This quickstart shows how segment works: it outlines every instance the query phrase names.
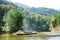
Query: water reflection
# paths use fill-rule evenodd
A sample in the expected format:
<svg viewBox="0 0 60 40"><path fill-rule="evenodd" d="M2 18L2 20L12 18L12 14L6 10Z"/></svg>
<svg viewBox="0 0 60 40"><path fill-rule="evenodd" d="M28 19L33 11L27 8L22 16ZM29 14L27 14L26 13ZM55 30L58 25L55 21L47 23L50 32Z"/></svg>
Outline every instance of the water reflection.
<svg viewBox="0 0 60 40"><path fill-rule="evenodd" d="M47 40L60 40L60 37L51 37Z"/></svg>
<svg viewBox="0 0 60 40"><path fill-rule="evenodd" d="M8 37L8 36L4 38L2 37L0 37L0 40L60 40L60 37L32 37L22 36L12 37Z"/></svg>

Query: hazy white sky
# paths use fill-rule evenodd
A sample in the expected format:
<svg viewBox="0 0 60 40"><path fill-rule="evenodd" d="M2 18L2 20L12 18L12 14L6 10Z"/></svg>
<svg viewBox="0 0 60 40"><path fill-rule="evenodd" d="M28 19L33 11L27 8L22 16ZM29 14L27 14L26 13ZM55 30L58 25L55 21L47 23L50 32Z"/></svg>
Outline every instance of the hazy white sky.
<svg viewBox="0 0 60 40"><path fill-rule="evenodd" d="M24 4L25 4L31 7L45 7L55 9L60 9L60 0L10 0L14 2L18 2Z"/></svg>

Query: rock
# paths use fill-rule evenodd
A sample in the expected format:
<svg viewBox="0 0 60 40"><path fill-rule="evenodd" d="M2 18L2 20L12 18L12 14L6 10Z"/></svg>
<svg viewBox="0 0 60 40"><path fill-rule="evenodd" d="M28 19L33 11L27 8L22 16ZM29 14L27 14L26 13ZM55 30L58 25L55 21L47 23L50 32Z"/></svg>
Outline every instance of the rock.
<svg viewBox="0 0 60 40"><path fill-rule="evenodd" d="M25 34L22 30L18 30L15 34Z"/></svg>

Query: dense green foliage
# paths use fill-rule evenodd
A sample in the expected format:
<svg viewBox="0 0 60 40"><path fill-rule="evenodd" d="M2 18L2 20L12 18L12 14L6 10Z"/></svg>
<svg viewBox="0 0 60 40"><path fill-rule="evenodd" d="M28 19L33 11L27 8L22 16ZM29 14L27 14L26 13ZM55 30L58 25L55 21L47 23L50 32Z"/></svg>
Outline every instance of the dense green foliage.
<svg viewBox="0 0 60 40"><path fill-rule="evenodd" d="M60 25L60 13L55 13L55 12L58 12L54 10L51 9L47 9L47 8L31 8L31 11L29 11L30 10L24 9L22 7L19 7L17 5L8 2L8 1L5 0L3 1L3 0L0 0L0 34L2 32L2 30L6 32L9 32L9 33L15 32L19 30L23 30L26 29L26 30L35 30L35 31L39 31L40 32L40 31L49 31L49 28L51 28L51 26L55 26L55 27L57 26ZM49 10L48 12L47 10ZM52 15L53 13L54 15ZM12 6L12 5L14 5ZM42 9L44 9L42 10ZM40 13L38 14L38 13ZM29 9L29 8L28 8ZM46 10L45 10L46 9ZM55 14L54 13L55 13ZM51 14L51 15L50 15ZM48 16L47 16L48 15ZM24 19L24 20L23 20Z"/></svg>
<svg viewBox="0 0 60 40"><path fill-rule="evenodd" d="M0 4L0 29L3 25L4 27L4 22L2 21L3 19L4 14L8 12L11 8L12 9L16 8L10 5ZM1 31L2 31L2 30L1 29Z"/></svg>
<svg viewBox="0 0 60 40"><path fill-rule="evenodd" d="M56 26L60 25L60 13L55 13L54 16L54 21L53 21L55 26Z"/></svg>
<svg viewBox="0 0 60 40"><path fill-rule="evenodd" d="M4 30L7 32L15 32L19 30L22 30L23 21L23 17L22 14L23 14L21 10L15 9L13 9L9 11L8 12L3 18L4 23L5 21Z"/></svg>
<svg viewBox="0 0 60 40"><path fill-rule="evenodd" d="M50 17L46 16L43 16L39 14L34 13L36 14L32 13L31 13L26 16L26 20L28 21L26 25L28 25L29 28L27 29L31 29L37 31L49 31L50 25Z"/></svg>

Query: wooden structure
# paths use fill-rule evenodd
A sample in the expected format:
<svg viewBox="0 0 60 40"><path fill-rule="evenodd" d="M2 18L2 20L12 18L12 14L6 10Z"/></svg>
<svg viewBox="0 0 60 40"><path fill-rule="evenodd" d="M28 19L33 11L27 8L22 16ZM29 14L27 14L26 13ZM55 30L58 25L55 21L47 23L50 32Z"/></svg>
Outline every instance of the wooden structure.
<svg viewBox="0 0 60 40"><path fill-rule="evenodd" d="M35 31L26 31L19 30L13 34L20 35L28 35L33 34L37 34L37 32Z"/></svg>

